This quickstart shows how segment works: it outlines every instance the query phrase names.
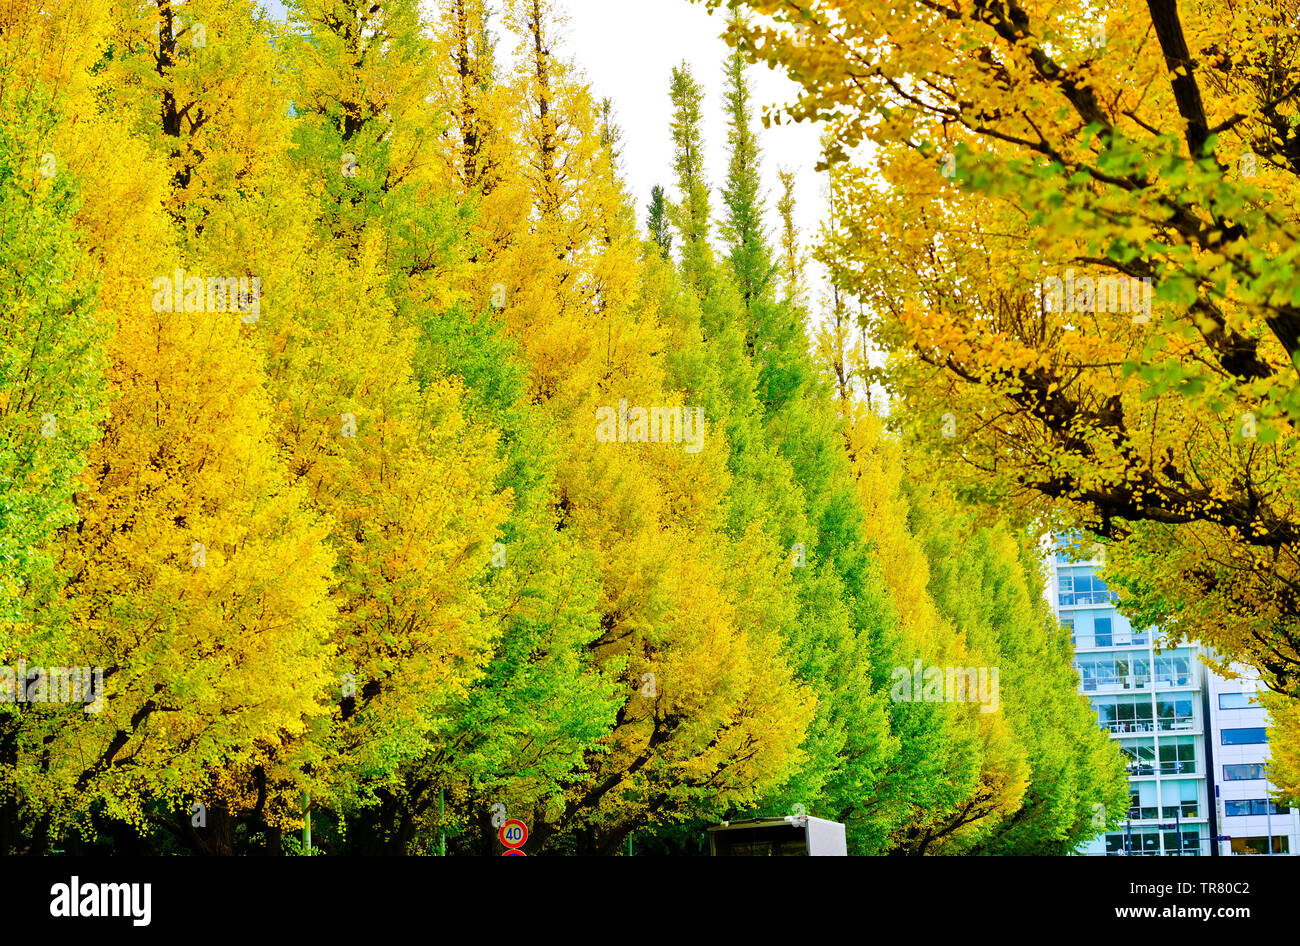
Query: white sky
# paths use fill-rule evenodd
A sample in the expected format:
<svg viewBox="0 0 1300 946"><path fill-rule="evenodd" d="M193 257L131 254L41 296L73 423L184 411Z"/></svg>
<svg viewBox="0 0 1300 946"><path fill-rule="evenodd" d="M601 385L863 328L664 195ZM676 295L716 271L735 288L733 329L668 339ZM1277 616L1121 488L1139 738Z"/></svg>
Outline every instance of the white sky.
<svg viewBox="0 0 1300 946"><path fill-rule="evenodd" d="M730 48L719 38L725 24L721 13L709 14L703 4L679 0L656 0L651 4L634 0L563 0L569 11L569 42L563 53L576 61L591 83L596 97L611 97L623 136L623 170L643 225L651 187L657 183L672 190L671 106L668 90L671 68L685 60L704 89L706 162L715 219L721 217L721 192L727 166L723 68ZM820 150L818 129L809 123L759 127L770 234L774 246L779 237L776 203L780 193L777 169L784 167L796 172L797 221L805 248L815 237L825 209L823 176L814 172ZM785 76L760 65L748 70L758 115L766 104L779 104L793 98L794 86Z"/></svg>
<svg viewBox="0 0 1300 946"><path fill-rule="evenodd" d="M723 67L730 48L719 38L725 24L721 13L710 14L702 3L678 0L558 0L568 11L567 35L559 54L575 62L591 84L595 98L611 97L622 134L622 171L643 229L651 187L659 183L672 193L671 105L668 90L671 68L685 60L704 90L706 165L715 220L721 217L721 191L727 168ZM824 177L813 171L819 156L819 130L809 123L759 127L770 238L775 250L779 237L776 203L780 193L777 170L784 167L796 172L797 222L804 251L812 245L826 210ZM757 118L764 105L783 103L792 97L794 86L785 76L760 65L749 69ZM502 56L508 56L514 44L497 17L494 26ZM284 16L281 0L261 0L277 16ZM807 271L814 293L822 283L815 267Z"/></svg>

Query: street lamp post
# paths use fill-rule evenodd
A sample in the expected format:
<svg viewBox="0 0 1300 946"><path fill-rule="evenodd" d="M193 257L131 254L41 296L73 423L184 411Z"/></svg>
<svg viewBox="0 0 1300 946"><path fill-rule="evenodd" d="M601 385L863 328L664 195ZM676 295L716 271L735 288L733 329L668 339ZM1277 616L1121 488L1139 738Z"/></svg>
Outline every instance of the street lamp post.
<svg viewBox="0 0 1300 946"><path fill-rule="evenodd" d="M1176 818L1175 823L1177 842L1178 855L1182 856L1184 852L1184 844L1181 832L1181 783L1179 783L1180 793L1178 801L1175 807ZM1183 770L1183 761L1175 761L1175 774L1181 774Z"/></svg>

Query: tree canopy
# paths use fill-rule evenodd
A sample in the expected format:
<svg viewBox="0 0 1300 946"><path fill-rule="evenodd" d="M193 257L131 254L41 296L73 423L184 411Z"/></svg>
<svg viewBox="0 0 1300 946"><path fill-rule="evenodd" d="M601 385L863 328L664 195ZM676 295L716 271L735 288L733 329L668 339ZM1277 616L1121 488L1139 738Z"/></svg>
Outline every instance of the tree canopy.
<svg viewBox="0 0 1300 946"><path fill-rule="evenodd" d="M836 296L823 308L807 278L792 174L775 200L762 189L762 134L744 51L716 64L728 93L712 103L688 63L661 78L672 105L673 162L652 194L631 195L620 170L618 112L595 92L567 47L563 10L556 0L510 0L499 19L483 0L293 0L282 23L247 0L71 0L53 9L18 2L0 9L0 562L0 666L39 668L11 681L24 697L0 702L0 852L301 854L296 831L310 817L316 854L493 854L502 813L530 824L530 852L616 854L628 848L695 854L707 822L799 811L845 822L854 853L1067 853L1102 829L1092 812L1126 808L1123 762L1077 689L1068 637L1042 601L1038 533L933 473L927 452L891 430L865 399L844 291L867 299L865 230L849 230L871 188L837 167ZM898 674L916 665L979 675L980 694L899 697ZM1259 463L1280 464L1285 398L1257 394ZM729 164L715 195L704 162L707 109L726 116ZM91 668L103 676L87 700L47 698L55 668ZM1082 430L1072 476L1109 477L1097 438ZM892 279L922 267L924 242L888 241ZM1148 574L1151 608L1179 592L1173 564ZM943 211L991 224L975 197L952 196ZM1187 416L1207 401L1159 375ZM951 189L986 171L963 150ZM920 200L880 214L879 222L936 211ZM959 442L972 459L977 396ZM1213 312L1245 311L1234 290ZM970 277L933 273L956 293ZM867 131L845 118L845 147Z"/></svg>

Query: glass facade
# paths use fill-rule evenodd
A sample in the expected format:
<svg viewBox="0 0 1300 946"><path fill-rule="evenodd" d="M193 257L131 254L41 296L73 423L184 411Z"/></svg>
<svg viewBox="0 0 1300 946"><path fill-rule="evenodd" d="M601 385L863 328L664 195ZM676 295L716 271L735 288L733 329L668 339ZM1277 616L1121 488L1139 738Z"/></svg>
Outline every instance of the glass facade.
<svg viewBox="0 0 1300 946"><path fill-rule="evenodd" d="M1300 848L1300 812L1281 808L1269 798L1267 715L1258 698L1259 686L1247 669L1236 665L1223 677L1203 665L1200 645L1168 642L1145 630L1134 629L1115 607L1116 597L1098 576L1102 563L1099 549L1091 559L1057 548L1049 559L1048 600L1072 638L1080 689L1091 700L1100 729L1108 733L1127 762L1130 785L1129 808L1118 827L1086 845L1080 853L1117 856L1292 855Z"/></svg>
<svg viewBox="0 0 1300 946"><path fill-rule="evenodd" d="M1211 797L1207 773L1200 668L1196 646L1161 647L1148 631L1134 629L1115 607L1116 596L1098 576L1100 559L1078 560L1060 550L1053 556L1048 596L1058 616L1072 634L1081 689L1089 697L1097 713L1098 725L1109 734L1128 761L1131 805L1120 827L1093 841L1082 853L1118 856L1194 856L1210 854L1209 807Z"/></svg>

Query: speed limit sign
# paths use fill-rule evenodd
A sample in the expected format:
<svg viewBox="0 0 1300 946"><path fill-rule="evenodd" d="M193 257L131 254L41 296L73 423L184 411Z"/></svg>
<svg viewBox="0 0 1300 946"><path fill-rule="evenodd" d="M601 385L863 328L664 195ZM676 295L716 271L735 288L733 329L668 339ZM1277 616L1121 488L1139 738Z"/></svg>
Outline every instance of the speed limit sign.
<svg viewBox="0 0 1300 946"><path fill-rule="evenodd" d="M526 842L528 835L528 828L522 821L515 819L505 821L499 830L499 838L503 846L512 849L521 847Z"/></svg>

